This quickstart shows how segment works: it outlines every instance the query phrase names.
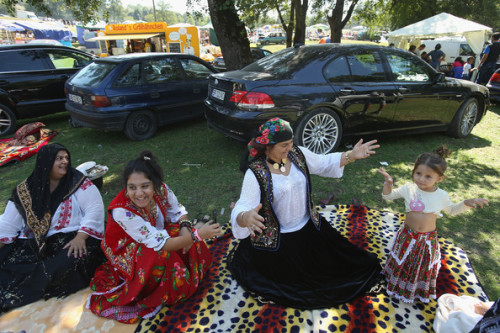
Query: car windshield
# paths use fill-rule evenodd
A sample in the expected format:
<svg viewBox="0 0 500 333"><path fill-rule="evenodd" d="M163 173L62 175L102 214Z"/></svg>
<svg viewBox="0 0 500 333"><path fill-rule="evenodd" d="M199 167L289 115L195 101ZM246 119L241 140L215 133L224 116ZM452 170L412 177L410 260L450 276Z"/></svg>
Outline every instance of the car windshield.
<svg viewBox="0 0 500 333"><path fill-rule="evenodd" d="M288 76L302 68L313 59L319 59L323 56L329 54L331 55L331 49L320 50L315 48L288 48L269 55L243 68L244 71L261 72L271 74L277 77L283 77Z"/></svg>
<svg viewBox="0 0 500 333"><path fill-rule="evenodd" d="M116 63L100 62L95 62L85 67L75 75L71 81L75 85L89 87L95 87L101 83L104 79L117 65Z"/></svg>

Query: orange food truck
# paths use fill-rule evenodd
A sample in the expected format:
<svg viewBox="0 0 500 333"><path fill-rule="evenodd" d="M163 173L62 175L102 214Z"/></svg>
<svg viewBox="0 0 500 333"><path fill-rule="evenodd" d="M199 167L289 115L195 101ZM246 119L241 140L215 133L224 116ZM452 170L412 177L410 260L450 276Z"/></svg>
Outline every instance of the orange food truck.
<svg viewBox="0 0 500 333"><path fill-rule="evenodd" d="M200 51L199 32L197 26L183 25L167 26L166 22L149 22L145 23L119 24L112 24L106 25L104 31L99 32L97 36L87 41L98 41L100 52L101 57L128 53L147 52L168 52L183 53L200 56Z"/></svg>

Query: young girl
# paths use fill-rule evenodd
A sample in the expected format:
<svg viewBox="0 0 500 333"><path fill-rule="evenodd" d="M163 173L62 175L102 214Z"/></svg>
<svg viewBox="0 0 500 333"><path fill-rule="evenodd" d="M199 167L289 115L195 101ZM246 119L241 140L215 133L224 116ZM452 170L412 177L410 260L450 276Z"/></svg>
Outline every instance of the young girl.
<svg viewBox="0 0 500 333"><path fill-rule="evenodd" d="M440 266L440 247L437 239L436 220L442 211L454 216L470 208L482 207L489 204L488 200L482 198L468 199L455 204L451 202L447 192L438 188L438 183L444 179L444 173L447 167L445 159L451 152L443 146L432 153L425 153L418 156L412 174L413 183L408 183L392 191L393 179L382 167L377 171L385 177L382 197L387 200L405 198L406 217L404 225L397 233L391 252L384 268L384 272L388 284L387 289L388 294L409 303L417 299L425 303L429 302L429 298L436 299L436 281Z"/></svg>

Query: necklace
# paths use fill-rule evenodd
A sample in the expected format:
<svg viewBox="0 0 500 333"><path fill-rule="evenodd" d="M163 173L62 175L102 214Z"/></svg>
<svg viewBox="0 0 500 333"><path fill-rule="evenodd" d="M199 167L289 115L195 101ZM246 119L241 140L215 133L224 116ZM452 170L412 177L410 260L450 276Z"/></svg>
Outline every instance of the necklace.
<svg viewBox="0 0 500 333"><path fill-rule="evenodd" d="M277 170L279 169L283 174L286 170L285 165L287 161L287 159L285 158L281 160L281 163L276 162L273 160L269 158L267 158L267 160L272 166L275 170Z"/></svg>

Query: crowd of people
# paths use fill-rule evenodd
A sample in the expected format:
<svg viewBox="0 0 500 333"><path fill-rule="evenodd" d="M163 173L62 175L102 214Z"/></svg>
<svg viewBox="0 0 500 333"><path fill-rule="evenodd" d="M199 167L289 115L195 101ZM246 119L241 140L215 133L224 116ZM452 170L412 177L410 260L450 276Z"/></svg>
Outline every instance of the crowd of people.
<svg viewBox="0 0 500 333"><path fill-rule="evenodd" d="M434 49L428 52L424 51L426 45L421 43L418 47L413 44L409 46L408 51L420 57L438 71L443 71L442 64L445 63L446 72L453 77L466 80L471 80L473 71L478 71L475 83L486 85L496 69L500 68L500 32L492 34L490 42L483 51L477 67L474 67L475 61L476 60L473 56L469 56L465 61L461 56L456 57L452 65L451 70L448 70L448 66L446 63L446 55L441 49L441 44L437 43ZM388 47L396 47L392 42Z"/></svg>
<svg viewBox="0 0 500 333"><path fill-rule="evenodd" d="M185 208L164 180L164 173L152 151L144 151L126 165L122 175L123 188L108 205L106 224L104 206L98 187L72 166L69 149L57 143L43 146L38 154L34 171L29 177L14 188L0 221L0 313L38 300L65 296L90 286L91 290L86 307L99 316L127 323L151 317L163 307L183 301L194 294L210 268L212 257L204 241L221 235L221 224L211 221L195 228ZM358 160L370 158L380 147L375 140L365 142L361 140L346 152L320 155L293 143L293 131L288 121L275 117L262 124L241 159L240 169L244 172L241 194L231 213L231 231L239 243L228 255L228 267L237 283L257 300L300 309L327 308L349 302L361 296L385 293L406 302L428 302L436 297L436 284L440 262L440 250L436 232L436 221L442 211L454 215L469 209L488 206L488 200L481 198L468 199L458 203L452 203L447 193L437 187L445 178L446 158L450 152L444 147L417 157L411 177L412 182L393 190L393 178L382 168L377 171L385 178L381 196L388 200L403 198L405 202L406 220L397 234L386 262L380 262L376 255L355 246L318 213L311 196L311 174L334 178L342 177L345 167Z"/></svg>

